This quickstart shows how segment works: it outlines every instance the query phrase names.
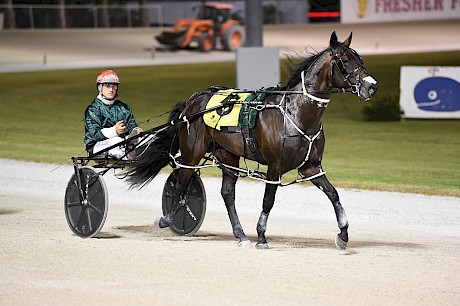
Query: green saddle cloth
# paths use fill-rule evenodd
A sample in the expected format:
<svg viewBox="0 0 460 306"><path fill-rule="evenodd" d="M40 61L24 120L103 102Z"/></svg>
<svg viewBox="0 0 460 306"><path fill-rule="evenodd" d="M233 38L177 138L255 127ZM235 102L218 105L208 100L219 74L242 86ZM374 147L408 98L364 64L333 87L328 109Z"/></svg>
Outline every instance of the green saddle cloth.
<svg viewBox="0 0 460 306"><path fill-rule="evenodd" d="M241 129L246 128L252 129L256 125L257 111L253 106L252 108L250 103L244 103L240 111L238 121L238 125ZM248 96L245 100L245 102L262 102L270 91L276 90L276 87L270 87L263 90L265 91L258 94L253 93Z"/></svg>

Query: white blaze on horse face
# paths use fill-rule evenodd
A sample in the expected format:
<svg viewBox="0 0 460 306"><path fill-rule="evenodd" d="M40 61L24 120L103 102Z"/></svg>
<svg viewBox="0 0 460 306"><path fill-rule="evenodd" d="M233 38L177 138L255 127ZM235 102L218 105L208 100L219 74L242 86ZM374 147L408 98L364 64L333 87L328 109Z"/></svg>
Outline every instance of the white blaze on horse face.
<svg viewBox="0 0 460 306"><path fill-rule="evenodd" d="M362 79L363 81L363 85L359 91L358 95L360 98L364 98L367 102L368 101L375 95L377 82L372 76L368 75Z"/></svg>
<svg viewBox="0 0 460 306"><path fill-rule="evenodd" d="M370 75L366 76L364 79L363 77L363 81L367 82L371 84L377 84L377 81L371 76Z"/></svg>

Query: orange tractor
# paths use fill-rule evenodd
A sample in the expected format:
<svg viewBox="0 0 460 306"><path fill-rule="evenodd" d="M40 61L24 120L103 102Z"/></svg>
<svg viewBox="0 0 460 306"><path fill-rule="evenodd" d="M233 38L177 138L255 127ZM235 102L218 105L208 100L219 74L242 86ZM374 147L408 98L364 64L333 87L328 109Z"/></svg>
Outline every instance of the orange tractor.
<svg viewBox="0 0 460 306"><path fill-rule="evenodd" d="M201 8L197 19L181 19L177 21L173 28L172 32L164 32L159 35L155 36L158 42L172 49L198 47L201 52L208 52L221 46L225 50L233 51L239 47L244 45L245 37L245 32L239 21L231 18L231 10L234 5L217 2L205 2Z"/></svg>

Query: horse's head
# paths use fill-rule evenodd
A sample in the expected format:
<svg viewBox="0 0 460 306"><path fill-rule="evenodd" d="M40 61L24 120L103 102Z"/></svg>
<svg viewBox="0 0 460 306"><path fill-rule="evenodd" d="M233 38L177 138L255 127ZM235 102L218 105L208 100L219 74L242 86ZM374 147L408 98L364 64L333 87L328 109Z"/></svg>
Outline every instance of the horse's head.
<svg viewBox="0 0 460 306"><path fill-rule="evenodd" d="M351 88L353 93L356 93L360 99L369 100L374 97L377 90L377 81L366 72L362 59L358 53L350 47L352 36L352 32L350 35L343 43L339 42L335 32L333 32L330 39L330 53L332 65L331 72L331 80L333 87L340 88Z"/></svg>

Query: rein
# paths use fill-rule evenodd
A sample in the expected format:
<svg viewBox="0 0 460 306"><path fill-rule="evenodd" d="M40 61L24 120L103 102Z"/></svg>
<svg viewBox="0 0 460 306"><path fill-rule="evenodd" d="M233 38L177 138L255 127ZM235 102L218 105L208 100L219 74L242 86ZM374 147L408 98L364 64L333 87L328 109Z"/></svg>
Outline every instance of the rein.
<svg viewBox="0 0 460 306"><path fill-rule="evenodd" d="M287 95L296 94L301 94L308 98L316 101L320 103L325 105L318 105L321 107L327 107L327 105L330 101L330 99L325 99L314 96L313 94L324 94L343 93L350 92L355 93L354 87L344 88L336 88L321 90L309 90L308 92L304 85L302 91L282 90L272 90L268 91L262 90L249 91L245 90L228 92L223 91L217 94L247 93L260 94L266 93L267 94ZM229 103L246 104L244 103L250 104L254 104L254 102L250 101L249 102L245 101L233 101ZM217 107L225 107L224 103L223 105ZM303 70L302 75L303 79L303 77Z"/></svg>

